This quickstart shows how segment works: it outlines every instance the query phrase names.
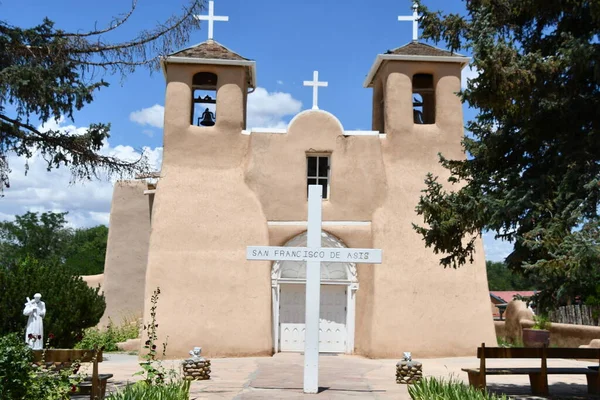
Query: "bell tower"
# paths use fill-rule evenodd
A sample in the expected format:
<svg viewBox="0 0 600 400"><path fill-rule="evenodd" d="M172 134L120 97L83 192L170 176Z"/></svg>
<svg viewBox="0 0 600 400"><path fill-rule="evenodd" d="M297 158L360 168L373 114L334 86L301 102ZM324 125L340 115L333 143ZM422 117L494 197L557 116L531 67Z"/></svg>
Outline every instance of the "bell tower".
<svg viewBox="0 0 600 400"><path fill-rule="evenodd" d="M383 264L373 269L373 290L370 301L378 306L367 323L378 328L370 332L370 340L360 351L372 357L387 357L393 354L389 349L408 348L424 357L436 354L467 354L480 343L495 341L495 332L489 309L489 296L482 240L476 240L476 254L471 265L455 270L444 270L439 264L440 255L427 248L421 236L413 229L412 224L423 225L423 219L415 212L428 172L446 182L448 171L439 164L439 153L450 159L464 159L465 155L461 144L463 137L463 119L462 104L458 95L461 89L461 71L469 62L469 58L418 41L418 9L413 6L413 15L399 20L413 22L413 40L405 45L378 55L364 83L364 87L373 88L373 130L383 133L381 146L386 179L386 197L381 207L372 215L373 247L385 249ZM464 313L448 313L447 309L460 310L467 304L470 310ZM450 339L446 333L450 331L457 333ZM402 260L401 264L385 260ZM398 308L399 304L411 306ZM391 336L384 332L395 332Z"/></svg>
<svg viewBox="0 0 600 400"><path fill-rule="evenodd" d="M245 134L247 95L256 85L255 62L241 56L213 39L213 22L228 19L214 16L214 3L210 1L208 14L196 18L208 21L209 40L166 56L162 61L166 84L163 161L152 210L152 226L147 261L145 299L150 299L157 287L161 292L157 315L161 325L159 342L165 342L167 337L178 338L169 342L167 357L179 359L200 343L210 354L245 356L270 354L272 347L270 265L250 265L246 258L245 249L248 243L268 244L268 232L261 206L256 195L246 184L244 176L244 161L250 145L250 136ZM152 310L146 301L144 321L149 321Z"/></svg>
<svg viewBox="0 0 600 400"><path fill-rule="evenodd" d="M426 130L459 131L462 135L462 105L456 92L460 91L461 70L468 64L470 59L430 45L413 41L403 46L378 55L364 83L364 87L373 89L373 114L372 125L374 130L393 135L411 132L415 130Z"/></svg>

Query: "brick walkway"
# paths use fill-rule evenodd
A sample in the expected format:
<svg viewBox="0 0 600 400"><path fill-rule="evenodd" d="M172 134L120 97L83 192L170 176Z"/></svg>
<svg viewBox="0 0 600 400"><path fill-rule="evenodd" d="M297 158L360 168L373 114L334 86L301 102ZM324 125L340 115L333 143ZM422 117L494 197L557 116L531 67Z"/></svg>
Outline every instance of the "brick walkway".
<svg viewBox="0 0 600 400"><path fill-rule="evenodd" d="M293 399L308 398L321 400L326 399L389 399L406 400L410 399L406 387L395 383L395 368L396 360L375 360L346 355L324 356L320 357L320 382L321 392L316 395L306 395L302 394L303 358L300 354L282 353L273 357L255 358L234 358L212 359L212 377L210 381L193 382L190 399ZM473 357L440 359L422 359L424 375L448 378L452 376L466 382L466 373L459 371L464 367L478 367L478 360ZM114 373L110 390L133 380L132 374L139 369L136 356L110 353L105 355L107 359L100 364L100 373ZM549 376L551 399L598 399L598 397L587 396L586 376ZM511 394L517 399L541 399L531 395L528 376L489 376L488 381L488 388L493 391ZM489 361L491 367L514 366L539 366L539 360L500 360ZM569 360L548 360L549 366L588 366L594 363ZM167 361L165 366L178 365L177 362Z"/></svg>

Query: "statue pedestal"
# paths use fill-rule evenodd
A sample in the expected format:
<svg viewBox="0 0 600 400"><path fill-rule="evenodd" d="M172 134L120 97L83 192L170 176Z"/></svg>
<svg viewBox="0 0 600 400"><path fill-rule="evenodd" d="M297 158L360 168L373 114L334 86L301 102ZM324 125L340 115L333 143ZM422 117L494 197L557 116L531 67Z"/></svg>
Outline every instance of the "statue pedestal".
<svg viewBox="0 0 600 400"><path fill-rule="evenodd" d="M210 379L211 367L211 360L200 359L202 360L187 359L182 362L184 379L189 380L206 380Z"/></svg>
<svg viewBox="0 0 600 400"><path fill-rule="evenodd" d="M422 379L422 363L414 361L401 361L397 363L396 370L396 382L399 384L411 384L416 382Z"/></svg>

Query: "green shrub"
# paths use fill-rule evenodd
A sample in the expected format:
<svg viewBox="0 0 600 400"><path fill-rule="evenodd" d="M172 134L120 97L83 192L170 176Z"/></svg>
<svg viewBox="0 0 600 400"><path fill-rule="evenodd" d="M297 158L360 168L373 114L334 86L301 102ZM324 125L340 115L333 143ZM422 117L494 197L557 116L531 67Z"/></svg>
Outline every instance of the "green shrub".
<svg viewBox="0 0 600 400"><path fill-rule="evenodd" d="M10 400L13 399L24 399L30 382L30 375L32 370L31 365L33 357L30 349L25 343L24 338L16 334L11 334L6 336L0 337L0 399Z"/></svg>
<svg viewBox="0 0 600 400"><path fill-rule="evenodd" d="M106 329L101 329L93 327L89 328L84 331L82 340L76 344L75 348L80 349L91 349L95 347L103 347L105 351L118 351L117 343L124 342L129 339L134 339L139 337L139 323L132 319L124 318L120 326L115 326L111 320Z"/></svg>
<svg viewBox="0 0 600 400"><path fill-rule="evenodd" d="M44 321L44 329L47 338L51 332L55 338L51 344L55 347L71 348L82 338L84 329L96 325L99 321L106 307L104 296L99 294L99 288L90 288L80 277L72 276L68 268L59 264L44 264L32 259L28 259L10 267L0 265L0 335L16 332L24 332L27 319L22 313L26 296L31 296L37 292L42 294L42 300L46 305L47 312Z"/></svg>
<svg viewBox="0 0 600 400"><path fill-rule="evenodd" d="M551 325L551 323L546 315L534 315L534 324L532 328L532 329L539 330L546 330L550 329Z"/></svg>
<svg viewBox="0 0 600 400"><path fill-rule="evenodd" d="M150 385L143 381L128 385L123 389L116 392L107 397L107 400L189 400L190 381L180 380L160 385Z"/></svg>
<svg viewBox="0 0 600 400"><path fill-rule="evenodd" d="M509 400L505 395L498 396L475 388L467 385L457 380L451 379L447 381L435 378L425 378L413 385L409 385L408 390L412 400Z"/></svg>
<svg viewBox="0 0 600 400"><path fill-rule="evenodd" d="M0 337L0 400L65 400L69 398L69 394L73 385L77 384L78 380L69 378L73 371L69 369L57 371L52 367L48 369L34 366L32 362L33 358L31 350L25 343L23 338L15 333Z"/></svg>

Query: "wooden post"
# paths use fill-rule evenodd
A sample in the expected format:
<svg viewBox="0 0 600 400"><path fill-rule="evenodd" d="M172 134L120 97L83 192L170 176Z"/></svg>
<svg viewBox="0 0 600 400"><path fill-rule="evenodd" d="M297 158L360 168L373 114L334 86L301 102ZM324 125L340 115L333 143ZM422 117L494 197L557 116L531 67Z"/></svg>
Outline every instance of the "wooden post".
<svg viewBox="0 0 600 400"><path fill-rule="evenodd" d="M540 395L548 395L549 391L548 385L547 368L547 347L545 344L542 349L541 365L541 369L539 373L530 373L530 382L532 389L533 394Z"/></svg>
<svg viewBox="0 0 600 400"><path fill-rule="evenodd" d="M486 375L485 354L485 343L482 343L481 347L480 368L479 377L478 388L485 390L487 385L486 379Z"/></svg>
<svg viewBox="0 0 600 400"><path fill-rule="evenodd" d="M98 356L102 357L101 352L96 348L94 348L93 353L93 357L92 364L93 362L92 384L90 398L92 400L101 400L100 389L99 377L98 364Z"/></svg>

